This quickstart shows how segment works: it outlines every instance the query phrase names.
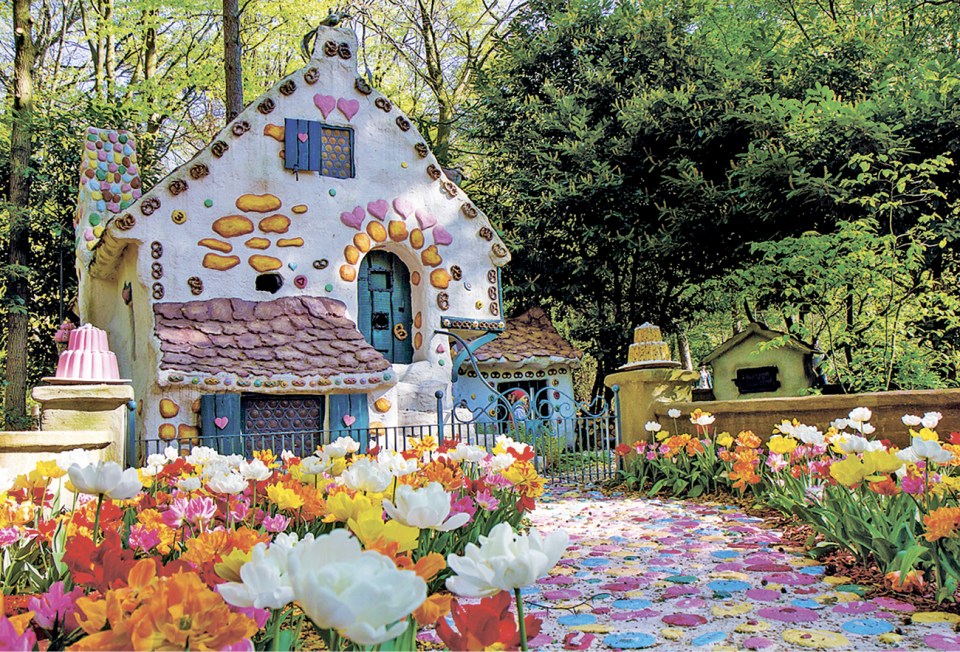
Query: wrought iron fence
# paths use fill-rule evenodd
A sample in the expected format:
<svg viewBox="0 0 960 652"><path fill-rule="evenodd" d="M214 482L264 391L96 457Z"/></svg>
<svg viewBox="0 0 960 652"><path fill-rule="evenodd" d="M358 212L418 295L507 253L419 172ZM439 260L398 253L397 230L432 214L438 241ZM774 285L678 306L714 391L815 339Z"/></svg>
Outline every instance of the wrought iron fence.
<svg viewBox="0 0 960 652"><path fill-rule="evenodd" d="M557 403L543 399L547 391L556 395L556 388L544 388L525 398L533 410L520 411L511 396L519 390L499 392L485 380L467 343L453 333L437 331L458 341L469 354L470 362L492 397L487 405L471 409L462 403L447 411L443 404L444 392L436 392L436 422L414 425L269 432L243 432L231 435L201 433L199 437L168 440L152 439L139 441L138 454L141 464L149 454L162 452L167 446L174 445L184 452L197 445L208 446L223 454L238 454L249 458L255 450L270 449L276 453L287 450L301 457L312 454L319 447L342 437L349 437L359 442L363 451L376 447L403 452L410 447L412 441L432 437L438 441L451 440L480 446L492 452L500 436L505 435L534 447L536 469L550 482L592 483L617 477L618 461L615 450L620 441L619 388L613 386L613 398L610 402L598 397L589 403L578 402L571 397Z"/></svg>

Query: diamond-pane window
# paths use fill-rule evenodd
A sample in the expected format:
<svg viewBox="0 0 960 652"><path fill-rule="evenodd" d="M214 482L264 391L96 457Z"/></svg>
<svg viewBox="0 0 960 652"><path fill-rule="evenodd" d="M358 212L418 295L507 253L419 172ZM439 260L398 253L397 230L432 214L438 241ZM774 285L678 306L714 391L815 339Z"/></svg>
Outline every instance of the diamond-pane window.
<svg viewBox="0 0 960 652"><path fill-rule="evenodd" d="M286 119L284 138L284 164L286 169L298 171L316 171L325 176L344 179L355 177L353 157L354 141L353 129L349 127L336 127L309 120Z"/></svg>

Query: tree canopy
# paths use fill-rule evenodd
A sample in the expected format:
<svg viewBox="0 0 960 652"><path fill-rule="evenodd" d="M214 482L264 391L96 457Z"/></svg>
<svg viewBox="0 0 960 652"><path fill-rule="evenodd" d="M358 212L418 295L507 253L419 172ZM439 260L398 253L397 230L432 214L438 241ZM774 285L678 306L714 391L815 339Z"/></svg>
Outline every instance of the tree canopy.
<svg viewBox="0 0 960 652"><path fill-rule="evenodd" d="M957 383L956 259L957 191L955 168L958 96L957 17L940 5L857 2L831 4L829 10L811 2L745 4L582 0L534 0L521 12L496 61L481 77L478 102L470 122L472 136L484 147L478 183L516 250L507 277L513 301L521 305L546 297L600 363L601 376L624 362L630 327L648 319L677 334L711 327L693 338L701 354L730 332L716 332L717 315L762 319L828 349L834 378L850 390L932 386ZM844 247L854 253L839 270L833 257Z"/></svg>

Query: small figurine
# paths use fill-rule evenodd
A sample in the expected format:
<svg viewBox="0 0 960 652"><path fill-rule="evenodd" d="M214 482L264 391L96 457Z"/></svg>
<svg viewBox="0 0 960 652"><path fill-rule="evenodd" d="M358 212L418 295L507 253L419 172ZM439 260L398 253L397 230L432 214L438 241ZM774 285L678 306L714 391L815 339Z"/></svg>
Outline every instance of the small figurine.
<svg viewBox="0 0 960 652"><path fill-rule="evenodd" d="M712 378L709 370L708 370L706 365L702 365L700 372L700 379L697 388L700 389L712 389Z"/></svg>

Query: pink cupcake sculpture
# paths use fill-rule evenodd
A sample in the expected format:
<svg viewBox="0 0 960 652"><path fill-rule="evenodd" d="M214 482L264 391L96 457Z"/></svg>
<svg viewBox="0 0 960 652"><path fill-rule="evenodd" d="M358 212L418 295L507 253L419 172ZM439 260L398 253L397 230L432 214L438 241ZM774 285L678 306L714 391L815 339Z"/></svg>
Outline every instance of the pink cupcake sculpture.
<svg viewBox="0 0 960 652"><path fill-rule="evenodd" d="M49 380L72 382L124 382L120 378L116 356L109 349L106 332L89 324L69 331L69 341L66 350L61 353L59 357L56 376Z"/></svg>

